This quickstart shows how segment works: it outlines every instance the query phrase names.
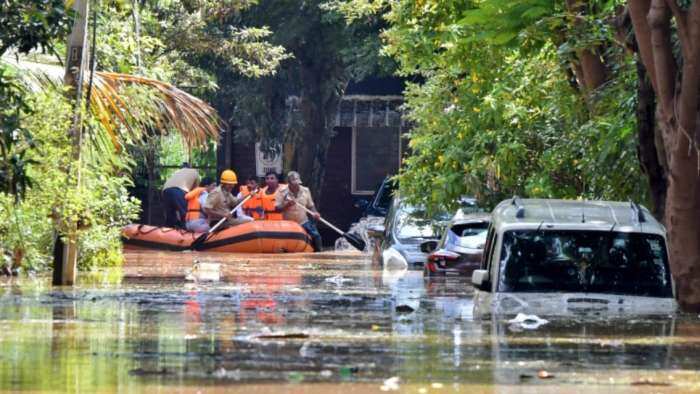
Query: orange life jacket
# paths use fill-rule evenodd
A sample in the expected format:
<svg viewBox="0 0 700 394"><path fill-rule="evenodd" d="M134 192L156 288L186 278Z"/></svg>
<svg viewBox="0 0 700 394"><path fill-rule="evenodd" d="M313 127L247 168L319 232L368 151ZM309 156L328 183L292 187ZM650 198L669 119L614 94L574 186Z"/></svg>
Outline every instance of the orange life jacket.
<svg viewBox="0 0 700 394"><path fill-rule="evenodd" d="M256 220L264 220L264 210L261 196L259 195L262 194L258 191L257 193L244 203L243 208L244 212L249 216ZM240 192L243 198L247 197L251 193L246 186L240 186Z"/></svg>
<svg viewBox="0 0 700 394"><path fill-rule="evenodd" d="M200 196L206 189L203 187L197 187L185 195L185 199L187 200L187 211L185 219L186 221L190 221L200 219L205 217L201 209L201 205L199 201Z"/></svg>
<svg viewBox="0 0 700 394"><path fill-rule="evenodd" d="M264 187L259 194L265 214L265 220L283 220L283 213L276 211L276 199L277 193L280 189L279 186L275 193L267 194L267 187Z"/></svg>

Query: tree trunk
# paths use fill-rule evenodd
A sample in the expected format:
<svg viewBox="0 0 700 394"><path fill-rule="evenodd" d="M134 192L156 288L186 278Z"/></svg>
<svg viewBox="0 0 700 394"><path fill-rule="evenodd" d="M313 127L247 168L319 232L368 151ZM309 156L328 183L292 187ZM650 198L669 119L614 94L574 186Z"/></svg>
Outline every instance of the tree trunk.
<svg viewBox="0 0 700 394"><path fill-rule="evenodd" d="M669 237L671 266L677 289L680 304L684 310L696 312L700 311L700 226L698 222L700 215L700 204L698 200L698 190L699 180L697 166L698 155L695 149L690 149L689 141L678 129L671 131L678 137L669 164L669 182L666 211L666 222Z"/></svg>
<svg viewBox="0 0 700 394"><path fill-rule="evenodd" d="M70 168L66 174L69 180L68 187L79 188L81 167L80 160L80 154L82 142L82 93L84 72L87 60L87 36L88 8L89 0L75 0L73 6L76 16L73 27L68 39L64 84L70 88L75 100L75 111L70 133L72 147ZM78 251L78 245L77 230L67 234L68 241L64 246L62 261L57 263L63 267L60 277L56 275L56 285L73 285L76 278ZM77 223L69 222L71 228L77 227ZM71 221L70 217L63 220Z"/></svg>
<svg viewBox="0 0 700 394"><path fill-rule="evenodd" d="M662 131L664 149L668 163L668 184L665 214L665 220L668 231L671 269L675 280L679 302L682 308L688 311L700 311L700 219L700 174L697 137L697 128L700 74L700 24L700 1L693 2L687 11L681 9L674 0L629 0L628 5L641 58L649 74L657 99L657 129ZM676 43L680 44L682 60L680 68L677 63L674 48ZM672 35L672 19L674 19L678 34Z"/></svg>
<svg viewBox="0 0 700 394"><path fill-rule="evenodd" d="M300 99L300 108L303 120L303 129L294 144L294 158L291 166L299 172L304 183L311 191L317 206L320 204L328 150L333 132L333 125L332 121L340 101L340 95L336 92L328 89L329 84L328 80L336 79L316 68L301 63L300 73L302 88Z"/></svg>
<svg viewBox="0 0 700 394"><path fill-rule="evenodd" d="M638 100L636 113L638 138L638 152L640 163L644 172L647 176L652 202L652 212L657 219L663 222L666 202L667 181L665 165L660 161L665 159L665 154L660 155L657 149L657 141L661 140L656 138L656 106L653 88L642 63L637 61L638 81L638 89L637 96Z"/></svg>
<svg viewBox="0 0 700 394"><path fill-rule="evenodd" d="M599 53L599 48L594 47L576 51L576 55L577 61L573 66L578 82L582 91L588 95L603 84L608 79L608 70ZM585 1L579 0L566 0L567 9L573 19L573 26L581 25L582 16L587 12L587 6Z"/></svg>
<svg viewBox="0 0 700 394"><path fill-rule="evenodd" d="M140 12L139 7L138 0L132 0L132 15L134 26L134 30L136 45L136 64L138 73L141 73L141 66L142 68L141 59L141 27Z"/></svg>
<svg viewBox="0 0 700 394"><path fill-rule="evenodd" d="M607 69L601 58L597 53L595 49L586 49L588 50L579 51L578 56L581 66L581 74L582 72L584 90L590 93L602 85L607 80Z"/></svg>

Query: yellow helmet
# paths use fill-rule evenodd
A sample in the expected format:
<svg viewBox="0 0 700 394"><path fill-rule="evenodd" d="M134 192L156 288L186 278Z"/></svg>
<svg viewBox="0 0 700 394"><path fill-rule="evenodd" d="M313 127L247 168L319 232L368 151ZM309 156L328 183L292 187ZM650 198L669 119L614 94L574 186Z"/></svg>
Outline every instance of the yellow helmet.
<svg viewBox="0 0 700 394"><path fill-rule="evenodd" d="M231 170L224 170L221 175L220 182L223 184L230 184L234 185L238 183L237 180L237 176L235 172Z"/></svg>

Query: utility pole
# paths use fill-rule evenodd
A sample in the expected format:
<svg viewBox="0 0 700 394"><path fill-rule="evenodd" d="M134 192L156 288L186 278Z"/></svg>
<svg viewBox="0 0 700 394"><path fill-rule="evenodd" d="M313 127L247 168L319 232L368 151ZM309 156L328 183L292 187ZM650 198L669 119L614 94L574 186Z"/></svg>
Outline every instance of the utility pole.
<svg viewBox="0 0 700 394"><path fill-rule="evenodd" d="M82 139L82 119L83 83L87 61L87 32L89 0L74 0L72 7L75 13L75 18L72 30L67 42L66 68L64 76L64 84L71 88L69 95L75 98L75 105L73 121L69 132L72 146L70 162L67 175L69 188L79 188L81 167L80 158ZM54 284L61 285L73 285L76 278L78 250L78 242L75 223L69 223L68 240L63 246L62 259L62 264L55 264L53 269L61 269L54 276Z"/></svg>

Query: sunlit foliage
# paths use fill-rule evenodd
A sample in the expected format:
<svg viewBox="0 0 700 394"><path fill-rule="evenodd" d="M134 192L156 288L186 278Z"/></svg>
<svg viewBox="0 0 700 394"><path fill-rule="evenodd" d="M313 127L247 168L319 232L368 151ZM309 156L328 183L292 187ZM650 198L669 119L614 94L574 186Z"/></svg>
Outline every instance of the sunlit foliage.
<svg viewBox="0 0 700 394"><path fill-rule="evenodd" d="M636 155L636 140L634 123L636 76L633 60L624 56L621 48L610 45L615 38L607 20L618 2L591 2L587 14L569 12L562 3L541 0L507 1L498 0L458 1L406 0L392 2L358 0L332 2L329 6L345 11L349 18L372 18L381 15L390 25L383 33L384 53L399 61L401 76L420 76L421 82L410 85L406 93L407 118L412 125L409 145L412 153L405 161L399 177L402 195L431 208L450 207L461 194L476 195L486 206L513 194L534 197L628 199L644 200L647 192ZM614 77L592 92L586 90L574 73L579 50L606 43L602 58L612 59Z"/></svg>

